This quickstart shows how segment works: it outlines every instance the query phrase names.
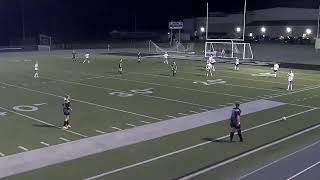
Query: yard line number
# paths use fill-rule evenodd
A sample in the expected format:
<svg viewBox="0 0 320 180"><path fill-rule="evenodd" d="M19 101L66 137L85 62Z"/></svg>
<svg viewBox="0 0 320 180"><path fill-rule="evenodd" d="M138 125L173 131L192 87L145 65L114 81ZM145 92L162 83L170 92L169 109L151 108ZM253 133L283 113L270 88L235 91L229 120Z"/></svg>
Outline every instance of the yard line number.
<svg viewBox="0 0 320 180"><path fill-rule="evenodd" d="M121 97L131 97L137 95L148 95L153 94L153 88L149 88L147 89L135 89L127 91L117 91L109 93L109 95L111 95Z"/></svg>

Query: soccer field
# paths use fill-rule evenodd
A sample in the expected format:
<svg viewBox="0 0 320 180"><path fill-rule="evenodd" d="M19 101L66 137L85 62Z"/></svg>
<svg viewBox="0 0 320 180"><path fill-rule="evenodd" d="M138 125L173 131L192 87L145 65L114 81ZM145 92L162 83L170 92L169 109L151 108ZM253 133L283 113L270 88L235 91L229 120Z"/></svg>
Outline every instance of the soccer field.
<svg viewBox="0 0 320 180"><path fill-rule="evenodd" d="M287 91L287 74L290 69L280 69L277 78L269 76L270 67L242 65L239 71L234 71L231 64L218 63L213 77L206 77L205 62L177 60L178 70L176 78L171 75L171 59L168 66L159 58L142 57L142 63L137 63L137 57L110 55L96 52L91 54L91 64L82 64L82 53L78 58L78 63L71 60L71 51L54 51L50 53L5 53L0 58L0 136L1 140L0 149L0 176L9 179L155 179L219 179L236 178L267 162L317 139L320 129L307 129L319 126L320 72L294 69L295 79L293 91ZM242 123L244 142L240 143L235 136L235 143L229 143L229 121L230 111L237 101L243 109ZM65 130L61 129L64 118L62 110L63 95L70 94L72 110L71 121L72 128ZM271 146L264 146L295 134L304 130L309 130L300 136ZM39 61L40 79L33 79L33 68L35 61ZM123 75L118 74L119 59L123 57ZM262 149L251 153L238 160L233 158L258 149ZM284 122L281 117L287 117Z"/></svg>

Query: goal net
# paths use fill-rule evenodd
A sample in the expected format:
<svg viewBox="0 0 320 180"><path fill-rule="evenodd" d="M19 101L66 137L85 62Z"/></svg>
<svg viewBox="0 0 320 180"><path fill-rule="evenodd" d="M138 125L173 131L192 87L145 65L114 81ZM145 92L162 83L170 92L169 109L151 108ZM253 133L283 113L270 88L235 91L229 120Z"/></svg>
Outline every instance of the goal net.
<svg viewBox="0 0 320 180"><path fill-rule="evenodd" d="M52 40L51 42L51 37L46 35L40 34L39 37L39 41L38 50L41 51L49 51L51 50L51 46Z"/></svg>
<svg viewBox="0 0 320 180"><path fill-rule="evenodd" d="M207 57L211 55L215 56L214 57L226 58L230 58L249 59L253 59L253 54L250 43L228 42L206 42L205 47L205 56Z"/></svg>
<svg viewBox="0 0 320 180"><path fill-rule="evenodd" d="M170 46L171 45L162 44L161 46L157 44L150 40L149 43L149 52L152 53L156 53L173 52L186 52L188 50L184 45L177 41L173 41L175 42Z"/></svg>

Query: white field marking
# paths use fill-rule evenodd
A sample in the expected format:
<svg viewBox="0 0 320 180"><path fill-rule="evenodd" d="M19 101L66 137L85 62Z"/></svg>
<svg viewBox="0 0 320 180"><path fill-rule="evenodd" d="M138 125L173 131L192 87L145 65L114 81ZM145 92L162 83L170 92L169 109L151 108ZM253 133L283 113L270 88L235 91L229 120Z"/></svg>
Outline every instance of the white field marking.
<svg viewBox="0 0 320 180"><path fill-rule="evenodd" d="M5 154L0 152L0 156L3 157L5 156Z"/></svg>
<svg viewBox="0 0 320 180"><path fill-rule="evenodd" d="M220 107L225 107L225 105L217 105Z"/></svg>
<svg viewBox="0 0 320 180"><path fill-rule="evenodd" d="M32 104L35 106L40 106L48 104L46 103L41 103L37 104Z"/></svg>
<svg viewBox="0 0 320 180"><path fill-rule="evenodd" d="M236 179L239 180L240 180L247 177L260 171L272 165L277 163L294 155L310 148L320 143L320 141L316 141L316 142L309 145L294 152L284 156L274 161L259 168L244 175Z"/></svg>
<svg viewBox="0 0 320 180"><path fill-rule="evenodd" d="M191 111L188 112L195 113L199 113L199 112L191 110Z"/></svg>
<svg viewBox="0 0 320 180"><path fill-rule="evenodd" d="M188 116L188 114L182 113L176 113L183 116Z"/></svg>
<svg viewBox="0 0 320 180"><path fill-rule="evenodd" d="M83 179L86 180L91 180L103 177L104 176L112 174L128 169L142 165L161 159L178 154L189 150L204 146L205 145L212 143L211 141L207 141L202 143L201 143L185 148L175 151L159 156L143 161L130 165L116 169L94 176L87 178ZM243 132L247 132L272 124L282 121L282 118L281 118L256 126L243 130ZM311 109L294 114L293 114L287 117L287 120L292 117L293 117L312 111L316 109ZM229 135L226 135L216 139L214 140L221 140L229 137L231 135L227 134Z"/></svg>
<svg viewBox="0 0 320 180"><path fill-rule="evenodd" d="M106 132L99 130L94 130L97 132L101 134L105 134Z"/></svg>
<svg viewBox="0 0 320 180"><path fill-rule="evenodd" d="M285 96L298 93L301 92L312 90L320 88L320 86L316 86L314 87L306 88L299 90L293 91L289 93L286 93L273 96L271 97L273 98Z"/></svg>
<svg viewBox="0 0 320 180"><path fill-rule="evenodd" d="M236 105L233 103L228 103L225 105Z"/></svg>
<svg viewBox="0 0 320 180"><path fill-rule="evenodd" d="M19 113L2 107L0 107L0 109L4 110L11 113L24 117L38 122L49 126L55 127L59 129L61 129L61 127L59 127L50 123L45 122L33 117ZM76 134L77 135L85 138L89 136L84 135L74 131L69 130L65 130L73 134Z"/></svg>
<svg viewBox="0 0 320 180"><path fill-rule="evenodd" d="M295 178L309 170L316 166L320 164L320 161L318 161L318 162L301 171L298 173L286 179L289 180L294 179Z"/></svg>
<svg viewBox="0 0 320 180"><path fill-rule="evenodd" d="M147 97L158 99L169 101L180 103L191 105L203 107L211 107L209 106L188 102L183 101L174 99L167 98L158 96L148 95L140 93L134 93L132 94L137 95ZM46 79L58 81L66 83L79 85L82 86L90 87L100 89L108 90L113 91L117 91L122 92L122 90L110 88L99 86L92 85L88 84L82 83L71 81L60 80L48 78L44 78L42 79ZM111 78L107 77L105 77L109 79Z"/></svg>
<svg viewBox="0 0 320 180"><path fill-rule="evenodd" d="M303 105L292 103L284 103L286 104L294 106L304 107L307 108L311 108L320 109L320 107L309 106L307 105Z"/></svg>
<svg viewBox="0 0 320 180"><path fill-rule="evenodd" d="M264 88L251 87L251 86L238 85L227 83L221 83L221 82L225 82L226 81L221 81L220 84L218 81L217 85L218 84L229 86L240 87L252 89L264 90L273 91L279 92L279 90L268 89ZM130 73L134 74L138 74L148 76L160 77L164 78L168 78L172 79L171 77L160 75L148 74L142 73L132 72L128 72L130 75ZM192 82L197 81L193 79L181 78L175 78L173 79L178 79L188 81L194 81ZM199 75L198 73L197 75Z"/></svg>
<svg viewBox="0 0 320 180"><path fill-rule="evenodd" d="M242 78L232 77L232 79L237 79L249 81L263 82L277 84L286 84L287 86L287 83L276 82L272 81L256 80L257 79ZM170 77L159 75L147 74L135 72L129 72L127 73L138 74L149 76L157 76L170 78ZM187 74L199 75L203 75L204 74L197 73L193 73L182 71L184 72L180 72L180 73ZM224 76L216 74L215 76L220 77L231 78L230 76ZM163 71L157 71L160 72L165 72Z"/></svg>
<svg viewBox="0 0 320 180"><path fill-rule="evenodd" d="M207 109L199 108L199 110L205 111L209 111Z"/></svg>
<svg viewBox="0 0 320 180"><path fill-rule="evenodd" d="M146 121L139 121L145 124L150 124L150 122Z"/></svg>
<svg viewBox="0 0 320 180"><path fill-rule="evenodd" d="M97 79L101 78L105 78L105 76L98 76L94 77L91 77L87 78L79 79L79 81L88 80Z"/></svg>
<svg viewBox="0 0 320 180"><path fill-rule="evenodd" d="M60 137L59 139L66 142L70 142L70 140Z"/></svg>
<svg viewBox="0 0 320 180"><path fill-rule="evenodd" d="M132 127L136 127L137 126L129 123L125 124Z"/></svg>
<svg viewBox="0 0 320 180"><path fill-rule="evenodd" d="M74 101L79 102L81 103L90 105L107 109L117 111L126 113L147 118L158 120L163 120L158 118L157 118L141 114L128 111L127 111L120 109L110 107L93 103L77 99L71 99ZM5 84L5 85L17 88L39 93L56 97L61 98L63 98L63 96L58 95L50 93L40 91L32 89L19 86L5 83L1 82L0 83L1 84Z"/></svg>
<svg viewBox="0 0 320 180"><path fill-rule="evenodd" d="M123 129L116 127L112 126L114 127L110 127L113 129L118 130L120 131L123 130Z"/></svg>
<svg viewBox="0 0 320 180"><path fill-rule="evenodd" d="M305 130L301 131L289 136L273 142L265 145L261 147L257 148L245 153L230 159L217 164L207 168L179 179L180 180L187 180L198 176L212 170L225 165L231 163L244 157L246 157L250 155L255 153L273 146L279 144L283 142L291 139L300 135L311 131L316 129L320 127L320 123L319 125L309 128ZM286 180L290 180L290 177L289 179ZM320 163L319 161L318 164Z"/></svg>
<svg viewBox="0 0 320 180"><path fill-rule="evenodd" d="M167 115L166 114L167 117L175 119L173 118L177 118L175 116Z"/></svg>
<svg viewBox="0 0 320 180"><path fill-rule="evenodd" d="M24 151L30 151L28 149L22 146L18 146L18 148Z"/></svg>
<svg viewBox="0 0 320 180"><path fill-rule="evenodd" d="M223 93L219 93L211 91L206 91L190 88L181 87L177 86L173 86L161 84L148 82L133 80L126 79L122 78L117 78L113 77L108 79L113 79L125 81L132 82L147 84L159 86L172 88L181 89L192 91L205 93L214 94L229 96L234 97L249 98L251 97L248 97L236 95Z"/></svg>
<svg viewBox="0 0 320 180"><path fill-rule="evenodd" d="M40 144L47 146L50 146L50 144L44 142L40 142Z"/></svg>

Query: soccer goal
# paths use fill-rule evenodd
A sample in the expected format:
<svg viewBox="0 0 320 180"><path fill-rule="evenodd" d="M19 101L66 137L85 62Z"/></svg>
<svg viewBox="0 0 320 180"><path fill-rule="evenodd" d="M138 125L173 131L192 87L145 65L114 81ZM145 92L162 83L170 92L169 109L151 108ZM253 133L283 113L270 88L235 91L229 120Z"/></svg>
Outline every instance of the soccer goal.
<svg viewBox="0 0 320 180"><path fill-rule="evenodd" d="M51 49L52 39L51 37L46 35L40 34L39 36L39 40L38 51L49 51L50 53Z"/></svg>
<svg viewBox="0 0 320 180"><path fill-rule="evenodd" d="M178 52L186 52L187 50L184 45L177 41L173 41L175 42L171 45L173 46L168 45L164 45L164 44L160 47L161 46L157 44L150 40L148 43L149 48L149 52L152 53L157 53L172 52L170 53L175 52L175 53Z"/></svg>
<svg viewBox="0 0 320 180"><path fill-rule="evenodd" d="M231 58L248 59L252 59L254 58L250 43L232 42L206 42L205 47L205 57L212 55L215 57L226 58Z"/></svg>

